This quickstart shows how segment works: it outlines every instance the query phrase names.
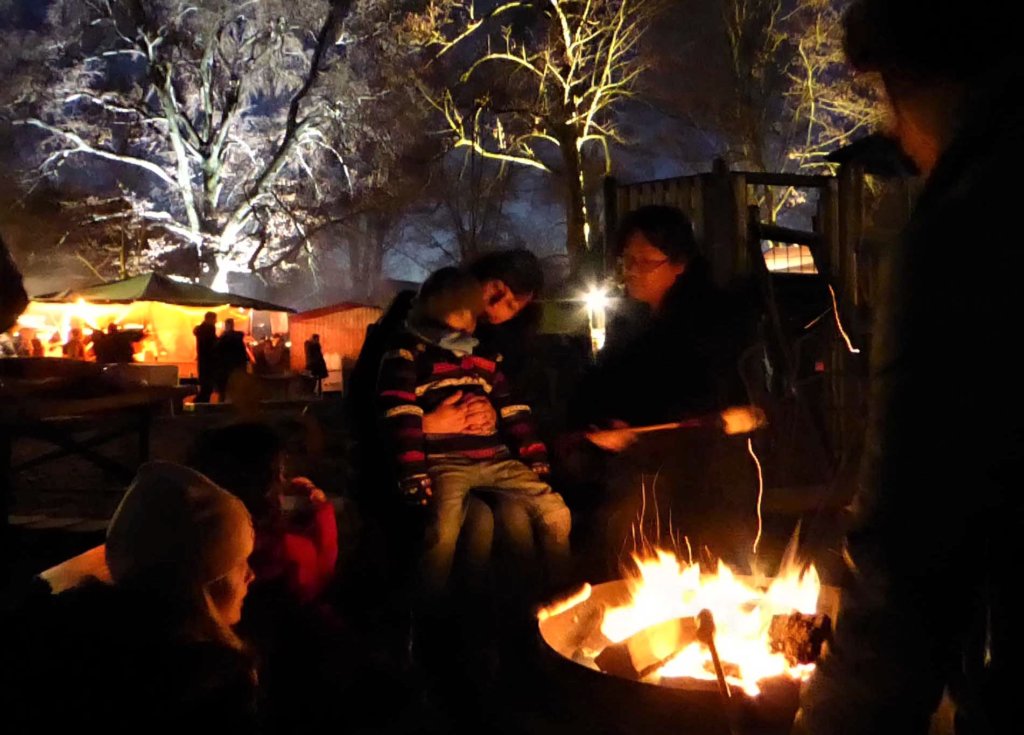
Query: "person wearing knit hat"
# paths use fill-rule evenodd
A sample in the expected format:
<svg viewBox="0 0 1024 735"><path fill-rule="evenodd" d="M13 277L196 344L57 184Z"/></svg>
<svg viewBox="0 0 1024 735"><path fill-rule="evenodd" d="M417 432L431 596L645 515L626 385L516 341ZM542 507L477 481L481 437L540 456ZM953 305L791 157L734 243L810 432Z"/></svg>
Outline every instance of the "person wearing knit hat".
<svg viewBox="0 0 1024 735"><path fill-rule="evenodd" d="M239 621L244 597L253 576L248 564L254 537L250 515L240 500L199 473L186 467L167 462L151 462L142 467L115 512L107 532L106 560L114 585L131 586L161 595L189 594L220 626L231 626Z"/></svg>
<svg viewBox="0 0 1024 735"><path fill-rule="evenodd" d="M107 543L40 575L54 593L33 597L0 626L5 635L0 644L0 691L4 698L4 733L100 729L104 732L180 732L195 728L248 733L258 728L257 681L252 658L231 628L238 622L252 575L247 561L253 545L252 521L242 502L198 472L164 461L142 466L110 522Z"/></svg>
<svg viewBox="0 0 1024 735"><path fill-rule="evenodd" d="M231 626L239 620L243 595L237 594L247 587L252 573L240 564L251 554L253 541L252 520L242 501L198 472L169 462L152 462L142 467L123 498L108 527L107 542L41 572L39 576L52 594L59 594L92 579L105 583L145 585L156 591L176 593L191 587L201 588L210 583L212 596L217 599L228 596L226 614L217 613Z"/></svg>

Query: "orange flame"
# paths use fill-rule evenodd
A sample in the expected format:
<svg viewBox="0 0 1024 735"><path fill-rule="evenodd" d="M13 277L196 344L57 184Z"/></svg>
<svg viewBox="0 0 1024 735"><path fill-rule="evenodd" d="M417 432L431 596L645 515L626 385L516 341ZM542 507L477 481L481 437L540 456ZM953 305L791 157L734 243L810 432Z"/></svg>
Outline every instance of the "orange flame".
<svg viewBox="0 0 1024 735"><path fill-rule="evenodd" d="M601 631L610 642L618 643L662 623L683 618L693 618L704 608L711 610L716 622L716 646L727 671L727 681L754 697L760 692L759 682L769 678L787 676L795 680L804 680L810 675L814 665L790 665L784 655L771 651L769 631L773 616L793 613L816 614L821 584L814 566L804 572L795 564L789 563L765 590L738 578L728 566L720 562L714 574L703 573L698 565L689 564L668 551L657 549L652 557L633 557L637 569L627 579L631 597L628 603L605 610ZM683 677L708 680L716 679L708 649L695 640L673 653L672 642L652 640L649 646L655 650L663 647L672 658L651 676L653 680ZM659 628L649 633L657 637Z"/></svg>

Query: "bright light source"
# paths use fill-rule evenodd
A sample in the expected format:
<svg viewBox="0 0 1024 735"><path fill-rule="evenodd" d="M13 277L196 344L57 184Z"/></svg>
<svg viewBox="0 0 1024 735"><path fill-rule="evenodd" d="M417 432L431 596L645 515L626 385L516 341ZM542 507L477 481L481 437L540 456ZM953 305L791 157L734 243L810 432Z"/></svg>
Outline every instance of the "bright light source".
<svg viewBox="0 0 1024 735"><path fill-rule="evenodd" d="M589 325L592 347L592 351L595 355L604 347L606 339L606 313L610 300L606 289L593 285L583 297L584 303L588 313Z"/></svg>
<svg viewBox="0 0 1024 735"><path fill-rule="evenodd" d="M589 312L594 313L594 312L606 310L609 303L609 298L606 289L600 288L595 286L590 288L590 290L584 295L583 299Z"/></svg>

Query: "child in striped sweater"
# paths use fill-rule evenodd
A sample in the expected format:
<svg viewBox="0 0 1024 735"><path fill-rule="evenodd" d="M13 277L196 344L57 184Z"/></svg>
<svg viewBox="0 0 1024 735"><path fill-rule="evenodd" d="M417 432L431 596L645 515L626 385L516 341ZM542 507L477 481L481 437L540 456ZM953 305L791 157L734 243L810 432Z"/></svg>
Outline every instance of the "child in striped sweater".
<svg viewBox="0 0 1024 735"><path fill-rule="evenodd" d="M501 367L501 355L480 354L477 340L471 336L483 301L478 281L454 268L438 270L422 285L403 332L382 358L377 391L384 434L393 452L400 493L409 504L427 509L426 547L421 564L421 578L429 595L439 593L447 583L470 492L492 494L496 503L519 503L530 518L535 544L543 556L551 582L556 582L567 561L570 514L562 499L543 479L550 473L546 448L535 434L529 407L513 401ZM424 434L422 417L457 393L489 399L498 417L498 425L488 432L475 434Z"/></svg>

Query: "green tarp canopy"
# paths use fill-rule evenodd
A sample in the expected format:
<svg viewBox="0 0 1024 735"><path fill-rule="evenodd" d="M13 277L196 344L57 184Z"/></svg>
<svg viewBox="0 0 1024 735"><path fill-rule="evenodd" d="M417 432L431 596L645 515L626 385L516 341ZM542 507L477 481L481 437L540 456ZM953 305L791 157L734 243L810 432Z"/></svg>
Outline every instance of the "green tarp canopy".
<svg viewBox="0 0 1024 735"><path fill-rule="evenodd" d="M248 308L261 311L295 312L290 308L243 296L218 292L201 285L177 281L157 273L149 273L118 281L93 285L88 287L44 294L34 297L34 301L65 303L81 299L91 303L130 303L140 301L149 301L196 307L214 307L227 304L239 308Z"/></svg>

